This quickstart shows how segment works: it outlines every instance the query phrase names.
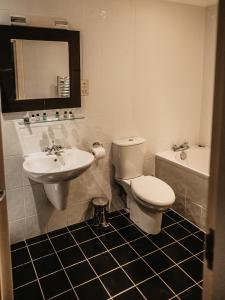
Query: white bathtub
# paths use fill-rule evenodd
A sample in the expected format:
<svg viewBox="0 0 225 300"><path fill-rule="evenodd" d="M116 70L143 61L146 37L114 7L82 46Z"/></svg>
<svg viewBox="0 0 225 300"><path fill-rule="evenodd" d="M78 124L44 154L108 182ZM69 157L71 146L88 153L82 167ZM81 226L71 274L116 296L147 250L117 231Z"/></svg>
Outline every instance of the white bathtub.
<svg viewBox="0 0 225 300"><path fill-rule="evenodd" d="M205 177L209 177L210 161L210 149L207 147L203 147L193 146L189 149L184 151L187 155L185 159L183 161L181 158L181 153L180 151L176 152L172 151L172 150L164 152L158 153L155 156L161 159L164 159L172 163L178 164L180 166L185 168L189 171L199 174L201 176Z"/></svg>
<svg viewBox="0 0 225 300"><path fill-rule="evenodd" d="M174 189L176 196L176 200L173 208L185 217L203 229L205 229L208 192L210 157L210 149L206 147L193 146L189 149L184 151L186 156L185 160L181 158L182 152L167 151L156 154L156 176L169 184Z"/></svg>

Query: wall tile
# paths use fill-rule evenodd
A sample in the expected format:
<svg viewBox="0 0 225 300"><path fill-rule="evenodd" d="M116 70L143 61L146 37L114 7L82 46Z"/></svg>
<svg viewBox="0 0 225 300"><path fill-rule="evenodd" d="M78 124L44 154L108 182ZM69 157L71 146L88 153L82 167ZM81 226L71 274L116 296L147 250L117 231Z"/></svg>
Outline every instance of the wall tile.
<svg viewBox="0 0 225 300"><path fill-rule="evenodd" d="M23 188L15 188L17 189L8 190L7 193L7 203L8 217L9 221L15 221L21 219L23 219L25 216L24 201L24 192Z"/></svg>
<svg viewBox="0 0 225 300"><path fill-rule="evenodd" d="M13 222L9 222L9 224L10 240L11 244L21 241L25 239L25 229L26 231L25 219L24 219Z"/></svg>
<svg viewBox="0 0 225 300"><path fill-rule="evenodd" d="M9 189L20 187L22 186L22 164L23 160L21 156L6 156L4 161L5 163L5 176L6 188Z"/></svg>

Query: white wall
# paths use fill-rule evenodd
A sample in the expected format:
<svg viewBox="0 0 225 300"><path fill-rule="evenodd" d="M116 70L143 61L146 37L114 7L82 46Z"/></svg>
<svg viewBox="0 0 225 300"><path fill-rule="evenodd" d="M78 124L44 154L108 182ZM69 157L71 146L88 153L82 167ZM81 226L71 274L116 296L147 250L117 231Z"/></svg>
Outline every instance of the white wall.
<svg viewBox="0 0 225 300"><path fill-rule="evenodd" d="M147 138L148 152L147 160L151 166L152 173L154 169L154 153L170 149L173 143L181 143L185 141L195 144L198 143L200 123L201 101L203 68L204 34L205 10L201 8L187 5L182 5L168 2L139 0L136 5L136 52L134 118L139 133L143 135Z"/></svg>
<svg viewBox="0 0 225 300"><path fill-rule="evenodd" d="M139 134L148 138L145 169L146 173L154 173L154 152L168 149L172 143L187 140L193 143L198 142L200 123L202 77L203 73L203 64L205 9L203 8L157 0L116 0L112 1L94 0L69 0L65 2L58 0L25 0L21 1L11 0L2 0L0 6L0 16L12 13L29 15L33 21L49 22L54 17L66 18L74 29L81 30L82 77L90 80L90 96L82 98L82 109L77 110L84 112L86 119L82 121L71 122L69 126L35 129L30 132L15 130L15 120L19 115L4 115L3 128L7 182L6 183L10 220L11 236L12 242L37 234L42 231L51 230L78 221L86 217L86 211L91 197L102 194L111 199L114 207L118 207L118 195L111 181L110 146L113 139ZM53 132L58 141L64 142L66 136L66 142L87 149L93 141L99 140L104 143L107 151L106 159L93 167L78 179L73 181L70 192L70 205L64 213L51 210L47 216L43 213L48 210L48 202L42 197L41 209L34 210L32 204L33 193L27 180L22 178L22 157L28 144L33 146L28 151L36 151L46 144ZM38 227L41 222L42 228Z"/></svg>
<svg viewBox="0 0 225 300"><path fill-rule="evenodd" d="M205 44L204 63L203 82L202 103L201 118L200 137L199 141L204 145L211 146L211 135L213 104L214 83L215 69L216 46L217 20L217 6L212 6L207 9L206 13L205 38Z"/></svg>

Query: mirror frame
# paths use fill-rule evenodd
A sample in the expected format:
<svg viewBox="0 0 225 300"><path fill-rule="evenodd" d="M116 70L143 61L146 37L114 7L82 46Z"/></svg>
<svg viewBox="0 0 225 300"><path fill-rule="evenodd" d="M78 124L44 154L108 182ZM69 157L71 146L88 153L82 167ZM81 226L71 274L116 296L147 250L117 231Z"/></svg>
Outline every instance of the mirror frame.
<svg viewBox="0 0 225 300"><path fill-rule="evenodd" d="M0 80L2 111L2 113L11 112L27 111L66 108L81 107L80 77L80 32L71 30L46 28L26 26L0 25ZM68 42L69 56L70 95L70 98L54 98L36 99L16 100L16 85L14 67L14 60L13 49L11 39L39 40L44 41L57 41Z"/></svg>

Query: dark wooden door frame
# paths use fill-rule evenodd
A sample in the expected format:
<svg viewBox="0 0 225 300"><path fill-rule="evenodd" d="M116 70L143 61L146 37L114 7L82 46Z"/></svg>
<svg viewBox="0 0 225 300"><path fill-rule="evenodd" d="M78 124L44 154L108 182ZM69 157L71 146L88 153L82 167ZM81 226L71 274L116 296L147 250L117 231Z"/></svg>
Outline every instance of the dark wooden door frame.
<svg viewBox="0 0 225 300"><path fill-rule="evenodd" d="M213 260L212 270L210 270L205 263L203 300L220 300L225 299L225 0L220 0L218 8L217 48L216 55L215 85L214 96L213 122L212 131L211 158L209 187L208 208L207 222L208 230L212 229L214 233Z"/></svg>

